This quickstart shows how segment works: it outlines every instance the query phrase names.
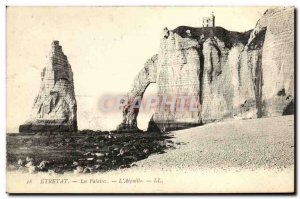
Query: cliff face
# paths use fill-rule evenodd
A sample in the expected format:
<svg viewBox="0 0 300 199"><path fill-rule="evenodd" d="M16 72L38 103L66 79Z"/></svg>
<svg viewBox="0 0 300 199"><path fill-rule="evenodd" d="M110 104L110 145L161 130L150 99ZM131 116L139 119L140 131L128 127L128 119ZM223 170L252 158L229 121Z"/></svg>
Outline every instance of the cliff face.
<svg viewBox="0 0 300 199"><path fill-rule="evenodd" d="M160 107L153 116L153 120L159 125L168 125L169 129L175 125L180 126L188 124L191 125L200 123L201 109L200 101L195 100L194 107L197 111L179 111L177 107L172 107L172 103L179 105L180 101L180 97L187 97L187 100L195 99L199 97L200 89L200 58L198 53L199 43L195 39L184 38L173 32L165 29L166 33L161 40L160 50L158 56L158 65L156 82L158 86L158 95L161 97L160 104L165 103L165 107ZM165 100L162 98L165 97Z"/></svg>
<svg viewBox="0 0 300 199"><path fill-rule="evenodd" d="M261 115L259 98L261 86L258 85L261 83L260 71L261 59L261 47L263 44L263 35L259 39L251 43L251 46L246 46L243 40L238 40L229 47L225 43L225 42L216 37L208 38L203 44L204 66L204 71L202 91L202 97L203 101L202 106L202 122L205 123L222 120L229 118L243 119L260 117Z"/></svg>
<svg viewBox="0 0 300 199"><path fill-rule="evenodd" d="M159 88L158 95L173 96L178 100L178 96L194 96L200 98L196 105L196 111L177 111L171 112L168 106L163 110L157 110L151 121L151 125L156 124L161 128L176 129L228 119L246 119L267 116L274 116L288 114L293 114L294 104L294 8L278 8L267 10L263 17L258 21L256 27L251 31L241 33L228 31L220 27L195 28L182 26L171 31L165 28L162 35L161 46L154 67L156 78L151 78L152 82L156 82ZM132 89L129 93L130 96L142 95L149 83L148 78L142 78L140 74ZM136 120L138 109L129 115L134 115L134 124L130 127L137 128ZM122 112L129 125L128 113Z"/></svg>
<svg viewBox="0 0 300 199"><path fill-rule="evenodd" d="M267 11L262 19L257 24L258 27L266 27L265 43L263 47L262 60L263 88L262 86L263 113L266 116L275 116L289 114L293 113L294 105L294 61L295 57L294 52L294 10L291 8L287 8L282 10L275 9Z"/></svg>
<svg viewBox="0 0 300 199"><path fill-rule="evenodd" d="M54 41L51 46L49 57L49 61L46 67L42 69L41 78L41 86L38 94L34 101L30 120L23 125L20 126L19 131L22 132L64 131L77 131L77 115L76 117L77 107L75 97L73 79L73 75L70 64L68 62L67 58L62 51L62 47L60 46L58 41Z"/></svg>

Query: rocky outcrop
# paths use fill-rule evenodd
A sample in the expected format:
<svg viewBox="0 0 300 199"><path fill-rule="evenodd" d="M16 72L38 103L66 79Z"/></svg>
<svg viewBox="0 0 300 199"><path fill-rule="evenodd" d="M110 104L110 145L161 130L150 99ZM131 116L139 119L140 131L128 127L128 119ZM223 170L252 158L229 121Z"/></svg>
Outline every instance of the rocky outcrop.
<svg viewBox="0 0 300 199"><path fill-rule="evenodd" d="M53 41L49 57L49 61L46 67L42 69L41 78L41 85L40 90L34 102L30 119L24 124L19 126L19 131L23 133L30 132L77 132L77 108L74 90L73 75L71 68L66 55L62 51L62 47L60 46L58 41Z"/></svg>
<svg viewBox="0 0 300 199"><path fill-rule="evenodd" d="M294 8L288 7L267 10L254 29L243 33L229 31L220 27L213 27L195 28L182 26L172 30L164 28L159 52L155 64L156 71L151 78L158 86L158 96L172 96L179 100L179 96L199 97L194 111L170 111L170 107L166 106L165 110L157 110L153 116L150 123L162 129L178 129L228 119L246 119L289 114L293 114L294 108ZM150 81L139 74L129 94L131 96L142 96ZM124 119L130 127L137 128L136 121L138 110L130 111L126 109L123 113Z"/></svg>
<svg viewBox="0 0 300 199"><path fill-rule="evenodd" d="M137 118L139 110L138 104L140 99L141 100L146 89L150 83L152 83L156 82L157 64L158 56L154 55L152 58L148 59L143 68L136 77L134 81L134 83L131 90L129 91L127 95L128 103L125 104L123 108L123 119L122 123L118 126L117 130L122 130L124 131L129 130L131 131L138 130L137 125ZM133 106L137 108L132 108Z"/></svg>

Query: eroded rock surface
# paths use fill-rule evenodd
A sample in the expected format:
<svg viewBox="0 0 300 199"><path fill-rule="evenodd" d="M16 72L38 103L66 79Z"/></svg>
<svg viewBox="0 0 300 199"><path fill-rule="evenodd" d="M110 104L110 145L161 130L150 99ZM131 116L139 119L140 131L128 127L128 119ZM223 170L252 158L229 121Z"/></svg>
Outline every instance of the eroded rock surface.
<svg viewBox="0 0 300 199"><path fill-rule="evenodd" d="M191 126L199 124L201 111L200 101L198 99L200 91L200 58L198 52L200 46L197 40L182 37L170 30L168 36L162 37L158 57L158 65L156 82L158 86L158 96L161 96L160 100L160 104L165 103L166 105L159 108L154 114L153 119L159 127L174 128L181 126L191 125ZM173 108L172 105L173 99L175 104L180 104L180 97L187 97L187 100L196 99L193 104L194 111L181 111L177 110L178 107Z"/></svg>
<svg viewBox="0 0 300 199"><path fill-rule="evenodd" d="M211 27L195 28L182 26L172 30L164 29L162 36L159 52L155 63L156 73L152 73L151 82L156 82L158 86L158 96L174 96L177 100L179 96L195 96L199 98L195 111L176 111L170 112L170 107L166 106L165 111L157 110L151 120L151 125L155 124L164 129L177 129L227 119L245 119L292 114L294 110L294 7L268 9L254 29L243 33L229 31L221 27ZM141 73L147 76L139 75L133 85L133 89L129 92L130 96L142 96L149 83L149 74L143 72L146 68ZM131 111L123 110L124 120L132 128L137 128L136 118L138 114L138 109Z"/></svg>
<svg viewBox="0 0 300 199"><path fill-rule="evenodd" d="M294 62L295 58L294 49L294 9L292 8L286 8L282 9L274 9L266 11L263 19L258 22L257 26L266 27L266 33L262 56L262 63L263 85L262 89L263 113L266 116L275 116L292 114L294 110Z"/></svg>
<svg viewBox="0 0 300 199"><path fill-rule="evenodd" d="M128 130L133 131L138 130L137 123L137 118L139 110L139 108L131 108L134 103L134 105L139 102L138 99L142 99L144 93L149 84L152 83L156 82L157 64L158 57L159 56L155 55L154 56L149 59L148 59L143 68L136 77L134 81L134 83L131 90L129 91L127 95L128 99L128 103L124 106L123 111L123 120L121 124L119 125L117 129L126 131Z"/></svg>
<svg viewBox="0 0 300 199"><path fill-rule="evenodd" d="M41 86L38 94L34 101L31 116L29 121L19 127L19 132L50 132L54 131L59 132L72 132L77 131L77 108L74 90L73 75L71 68L66 55L62 51L62 47L60 46L58 41L53 41L49 57L49 61L46 67L42 69L41 78Z"/></svg>

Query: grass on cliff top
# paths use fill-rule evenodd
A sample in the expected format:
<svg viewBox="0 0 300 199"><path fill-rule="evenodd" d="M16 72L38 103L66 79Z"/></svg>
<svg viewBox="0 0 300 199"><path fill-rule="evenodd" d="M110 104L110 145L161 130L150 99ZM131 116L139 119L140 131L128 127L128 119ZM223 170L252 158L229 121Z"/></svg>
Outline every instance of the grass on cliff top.
<svg viewBox="0 0 300 199"><path fill-rule="evenodd" d="M241 43L245 45L246 45L250 36L250 34L252 30L249 30L245 32L241 32L229 31L221 27L203 27L199 28L184 26L180 26L173 30L174 33L176 33L182 37L187 38L187 37L198 40L199 41L204 41L208 38L215 36L225 43L226 48L230 48L235 45L233 44ZM190 30L190 35L185 31ZM200 38L203 34L204 38L200 40Z"/></svg>

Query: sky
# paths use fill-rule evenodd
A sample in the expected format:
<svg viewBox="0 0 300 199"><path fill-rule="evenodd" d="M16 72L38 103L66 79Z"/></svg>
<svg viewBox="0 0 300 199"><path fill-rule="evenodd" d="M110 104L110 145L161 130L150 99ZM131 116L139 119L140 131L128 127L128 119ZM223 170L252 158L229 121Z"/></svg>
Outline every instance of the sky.
<svg viewBox="0 0 300 199"><path fill-rule="evenodd" d="M74 76L74 82L77 105L78 129L112 130L122 121L122 112L105 113L100 111L99 102L101 97L108 94L125 95L133 83L134 78L143 67L146 60L158 52L159 44L163 28L173 29L182 25L196 27L201 27L203 17L208 17L213 10L216 20L216 26L221 26L229 30L242 32L254 28L257 21L269 7L7 7L7 36L6 40L7 54L7 133L17 133L19 125L23 124L29 118L34 99L37 95L40 87L40 73L47 62L47 58L52 40L59 40L61 46L71 65ZM142 129L147 129L148 122L153 112L145 112L141 111L138 117L138 126ZM156 85L150 85L145 94L154 94L157 90Z"/></svg>

